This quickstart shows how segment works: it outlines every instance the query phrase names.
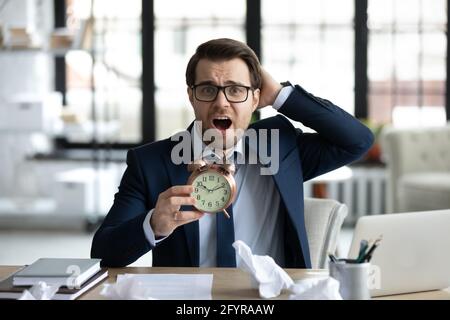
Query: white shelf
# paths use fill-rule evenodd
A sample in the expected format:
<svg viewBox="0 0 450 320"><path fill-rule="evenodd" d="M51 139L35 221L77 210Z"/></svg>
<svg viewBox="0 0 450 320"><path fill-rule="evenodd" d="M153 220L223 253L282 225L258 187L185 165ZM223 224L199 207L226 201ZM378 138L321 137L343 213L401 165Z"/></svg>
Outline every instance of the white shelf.
<svg viewBox="0 0 450 320"><path fill-rule="evenodd" d="M14 48L2 47L4 48L0 48L0 54L5 54L5 55L9 54L26 53L33 54L39 53L48 54L52 55L56 57L64 57L67 53L75 51L80 51L88 53L90 55L98 54L99 52L98 50L94 51L95 50L90 50L75 48L64 48L56 49L34 48Z"/></svg>
<svg viewBox="0 0 450 320"><path fill-rule="evenodd" d="M14 198L0 198L0 215L18 215L16 214L37 216L52 213L55 211L57 205L55 200L50 198L37 198L18 197Z"/></svg>

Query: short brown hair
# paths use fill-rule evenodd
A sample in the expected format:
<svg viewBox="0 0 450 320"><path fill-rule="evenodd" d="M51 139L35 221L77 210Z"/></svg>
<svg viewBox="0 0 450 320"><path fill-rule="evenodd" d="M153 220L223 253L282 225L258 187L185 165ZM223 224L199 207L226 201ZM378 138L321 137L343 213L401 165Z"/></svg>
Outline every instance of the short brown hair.
<svg viewBox="0 0 450 320"><path fill-rule="evenodd" d="M225 38L218 39L214 39L206 42L197 47L195 54L191 58L187 66L186 73L186 82L189 87L195 84L195 77L196 67L200 59L208 59L213 61L224 60L230 60L236 58L242 59L248 67L250 72L251 84L253 88L261 88L261 66L258 58L252 49L244 43L236 40Z"/></svg>

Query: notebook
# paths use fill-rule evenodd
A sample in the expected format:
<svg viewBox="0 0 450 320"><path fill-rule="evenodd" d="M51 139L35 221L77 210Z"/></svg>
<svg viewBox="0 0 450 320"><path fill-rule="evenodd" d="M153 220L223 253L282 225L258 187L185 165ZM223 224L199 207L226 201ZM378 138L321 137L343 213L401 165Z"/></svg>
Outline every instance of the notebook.
<svg viewBox="0 0 450 320"><path fill-rule="evenodd" d="M106 269L102 269L87 281L78 289L70 289L66 287L61 287L53 297L54 300L73 300L92 288L103 280L108 277L108 272ZM0 281L0 299L17 299L23 294L24 290L32 288L29 286L13 286L13 278L19 271Z"/></svg>
<svg viewBox="0 0 450 320"><path fill-rule="evenodd" d="M57 284L69 286L79 287L86 281L100 270L100 259L83 259L61 258L41 258L16 273L13 278L13 286L29 286L34 285L41 281L45 282L48 284Z"/></svg>

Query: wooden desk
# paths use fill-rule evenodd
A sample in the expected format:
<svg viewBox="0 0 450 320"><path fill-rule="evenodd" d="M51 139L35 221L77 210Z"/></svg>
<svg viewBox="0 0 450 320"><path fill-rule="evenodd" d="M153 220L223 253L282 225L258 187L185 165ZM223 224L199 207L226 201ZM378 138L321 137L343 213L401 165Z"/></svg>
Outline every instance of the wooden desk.
<svg viewBox="0 0 450 320"><path fill-rule="evenodd" d="M101 300L105 299L100 294L102 283L114 283L118 274L130 273L141 274L173 273L182 274L214 274L213 280L212 299L223 300L260 299L257 289L252 289L250 285L250 279L249 275L240 269L224 268L170 268L154 267L150 268L142 267L128 267L126 268L113 268L109 269L109 275L107 279L88 292L82 295L79 299L84 300ZM375 299L408 300L413 300L417 299L424 300L450 300L450 289L443 290L379 297ZM328 270L285 269L294 281L307 278L328 275ZM18 269L18 266L0 266L0 279L2 279ZM289 294L285 292L275 299L287 299Z"/></svg>

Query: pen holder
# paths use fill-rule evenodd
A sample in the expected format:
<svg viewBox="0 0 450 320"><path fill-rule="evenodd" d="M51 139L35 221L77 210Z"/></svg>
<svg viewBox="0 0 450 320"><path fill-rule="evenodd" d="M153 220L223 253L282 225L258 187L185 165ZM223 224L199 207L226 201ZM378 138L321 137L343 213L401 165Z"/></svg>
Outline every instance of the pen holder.
<svg viewBox="0 0 450 320"><path fill-rule="evenodd" d="M330 276L338 280L340 284L339 291L344 300L367 300L371 298L368 284L369 276L370 263L349 263L342 261L330 262L329 266Z"/></svg>

